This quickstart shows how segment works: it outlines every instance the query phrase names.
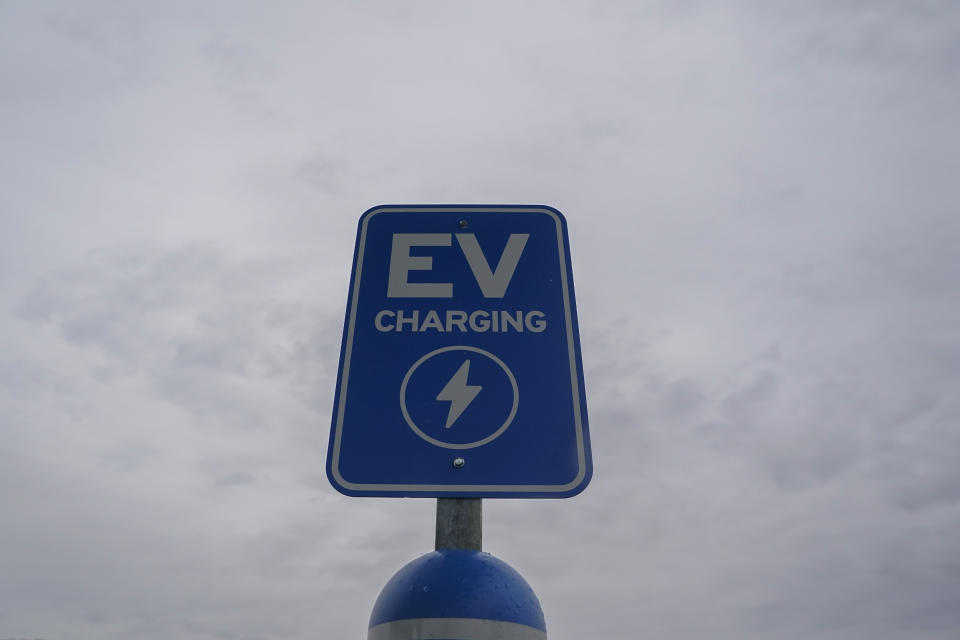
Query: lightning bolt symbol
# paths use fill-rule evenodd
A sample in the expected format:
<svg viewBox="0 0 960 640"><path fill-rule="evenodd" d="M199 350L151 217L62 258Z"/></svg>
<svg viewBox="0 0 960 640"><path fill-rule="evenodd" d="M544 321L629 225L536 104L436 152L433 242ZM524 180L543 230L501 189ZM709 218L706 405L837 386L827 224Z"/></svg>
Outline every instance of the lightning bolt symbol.
<svg viewBox="0 0 960 640"><path fill-rule="evenodd" d="M449 401L450 405L445 427L449 429L482 389L481 385L467 385L470 361L466 359L436 397L437 401Z"/></svg>

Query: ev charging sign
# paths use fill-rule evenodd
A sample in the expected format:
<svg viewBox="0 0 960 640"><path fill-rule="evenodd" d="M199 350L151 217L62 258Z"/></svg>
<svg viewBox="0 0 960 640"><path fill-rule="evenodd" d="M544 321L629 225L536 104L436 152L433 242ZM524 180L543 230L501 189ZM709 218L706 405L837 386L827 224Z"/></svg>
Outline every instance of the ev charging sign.
<svg viewBox="0 0 960 640"><path fill-rule="evenodd" d="M493 497L569 497L582 491L591 478L592 468L579 341L566 223L560 211L546 206L391 205L372 208L360 218L344 330L326 470L332 485L347 496Z"/></svg>

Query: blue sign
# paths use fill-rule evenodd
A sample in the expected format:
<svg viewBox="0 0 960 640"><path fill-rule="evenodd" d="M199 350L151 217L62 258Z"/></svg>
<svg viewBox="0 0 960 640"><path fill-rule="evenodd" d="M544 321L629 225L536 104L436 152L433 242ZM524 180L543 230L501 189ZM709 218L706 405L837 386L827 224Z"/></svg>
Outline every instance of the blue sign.
<svg viewBox="0 0 960 640"><path fill-rule="evenodd" d="M545 206L391 205L372 208L360 218L344 331L327 462L327 477L340 492L355 496L522 497L569 497L582 491L591 478L592 466L566 222L558 210Z"/></svg>

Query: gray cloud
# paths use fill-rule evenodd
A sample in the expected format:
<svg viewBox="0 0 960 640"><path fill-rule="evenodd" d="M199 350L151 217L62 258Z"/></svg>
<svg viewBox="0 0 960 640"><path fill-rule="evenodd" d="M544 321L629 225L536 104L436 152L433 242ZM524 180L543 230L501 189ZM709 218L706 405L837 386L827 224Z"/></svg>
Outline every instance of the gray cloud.
<svg viewBox="0 0 960 640"><path fill-rule="evenodd" d="M9 4L0 9L0 170L6 178L0 194L0 504L5 506L0 538L0 637L277 638L362 636L376 592L396 569L432 546L432 502L427 500L350 500L332 491L322 471L356 219L380 202L544 202L564 210L570 225L596 470L587 492L567 501L487 500L485 546L521 570L542 599L552 639L657 635L675 638L953 638L959 621L960 443L955 425L960 364L956 286L960 221L952 211L960 162L958 64L960 21L954 2L823 2L801 5L632 2L457 6L446 3L254 6Z"/></svg>

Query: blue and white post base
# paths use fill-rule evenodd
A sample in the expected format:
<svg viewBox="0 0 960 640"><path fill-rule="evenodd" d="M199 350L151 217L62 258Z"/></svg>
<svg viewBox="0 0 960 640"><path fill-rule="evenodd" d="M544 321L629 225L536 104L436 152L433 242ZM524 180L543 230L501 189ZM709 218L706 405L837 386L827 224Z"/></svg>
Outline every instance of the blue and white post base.
<svg viewBox="0 0 960 640"><path fill-rule="evenodd" d="M388 582L381 592L374 606L369 623L368 640L546 640L546 628L540 604L532 589L519 573L504 562L487 553L472 550L442 549L421 556L400 569Z"/></svg>

